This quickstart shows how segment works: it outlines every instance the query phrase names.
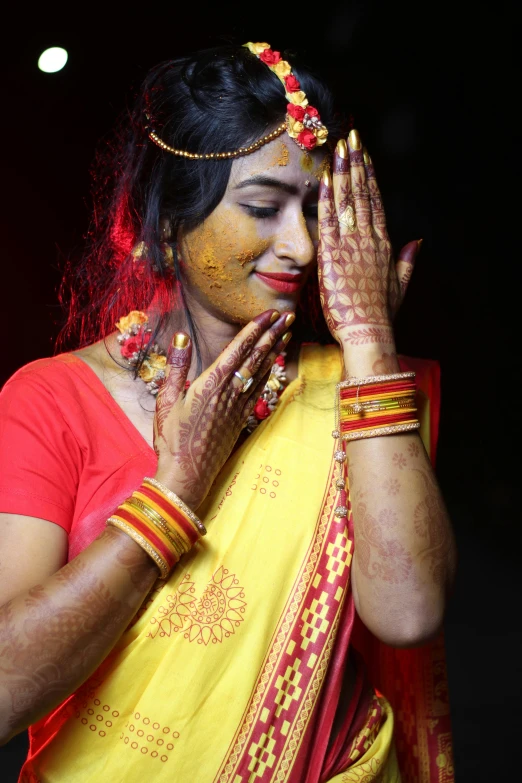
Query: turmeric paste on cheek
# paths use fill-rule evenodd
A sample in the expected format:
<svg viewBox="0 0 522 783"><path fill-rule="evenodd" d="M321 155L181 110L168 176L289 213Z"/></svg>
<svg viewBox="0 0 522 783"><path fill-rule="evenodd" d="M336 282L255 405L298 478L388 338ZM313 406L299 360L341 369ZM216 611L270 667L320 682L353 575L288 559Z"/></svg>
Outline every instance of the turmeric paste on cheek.
<svg viewBox="0 0 522 783"><path fill-rule="evenodd" d="M186 283L197 300L212 311L222 313L229 320L245 323L261 312L273 306L273 298L268 291L265 296L252 276L254 261L267 251L272 242L272 238L260 238L256 229L255 221L238 213L234 208L219 207L202 224L186 234L181 241L181 252Z"/></svg>

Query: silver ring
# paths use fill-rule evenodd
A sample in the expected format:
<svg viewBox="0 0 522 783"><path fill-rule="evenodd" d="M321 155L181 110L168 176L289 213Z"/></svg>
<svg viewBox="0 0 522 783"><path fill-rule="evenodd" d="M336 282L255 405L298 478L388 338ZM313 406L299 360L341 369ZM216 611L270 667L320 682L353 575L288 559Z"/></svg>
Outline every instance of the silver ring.
<svg viewBox="0 0 522 783"><path fill-rule="evenodd" d="M243 386L241 390L241 394L247 392L252 385L254 381L253 377L246 378L238 371L234 371L234 375L242 382Z"/></svg>

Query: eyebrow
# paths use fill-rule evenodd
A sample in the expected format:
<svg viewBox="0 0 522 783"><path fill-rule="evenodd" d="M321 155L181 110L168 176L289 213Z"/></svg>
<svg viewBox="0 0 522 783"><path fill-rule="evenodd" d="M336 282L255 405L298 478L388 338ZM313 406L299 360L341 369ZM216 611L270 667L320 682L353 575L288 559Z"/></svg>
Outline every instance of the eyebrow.
<svg viewBox="0 0 522 783"><path fill-rule="evenodd" d="M280 181L278 179L262 175L258 175L247 179L235 186L235 189L242 189L251 186L260 186L278 189L291 195L296 195L299 193L299 189L294 185Z"/></svg>

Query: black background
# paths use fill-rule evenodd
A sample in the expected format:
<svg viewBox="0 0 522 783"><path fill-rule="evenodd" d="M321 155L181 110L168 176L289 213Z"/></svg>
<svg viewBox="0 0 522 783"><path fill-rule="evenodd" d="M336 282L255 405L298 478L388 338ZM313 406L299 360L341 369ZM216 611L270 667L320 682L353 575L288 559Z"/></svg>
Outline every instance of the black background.
<svg viewBox="0 0 522 783"><path fill-rule="evenodd" d="M395 249L421 236L424 241L412 282L396 325L398 348L402 354L438 359L442 369L442 413L437 471L454 523L459 547L459 574L446 625L457 783L516 779L512 747L519 722L521 639L518 593L520 544L520 336L519 143L518 106L520 95L514 4L488 4L486 13L470 3L333 2L280 4L272 1L209 9L202 5L145 4L139 10L110 4L48 9L13 9L2 39L2 76L0 281L3 341L0 384L23 363L51 354L61 320L56 293L63 259L80 248L89 217L89 171L96 144L109 130L149 67L160 61L224 41L269 41L275 49L294 49L332 84L341 110L351 115L375 162ZM0 750L1 780L14 782L24 753L25 734ZM57 74L40 74L35 64L42 49L58 44L70 51L67 67Z"/></svg>

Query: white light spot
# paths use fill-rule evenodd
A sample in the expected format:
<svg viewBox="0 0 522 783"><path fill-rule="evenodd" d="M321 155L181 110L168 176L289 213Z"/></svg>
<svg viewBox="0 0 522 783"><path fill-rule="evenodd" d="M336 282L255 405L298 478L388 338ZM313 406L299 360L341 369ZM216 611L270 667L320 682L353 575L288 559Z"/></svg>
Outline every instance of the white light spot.
<svg viewBox="0 0 522 783"><path fill-rule="evenodd" d="M62 69L65 65L68 59L68 54L66 50L60 47L51 47L42 53L38 61L38 66L41 71L48 73L53 73Z"/></svg>

